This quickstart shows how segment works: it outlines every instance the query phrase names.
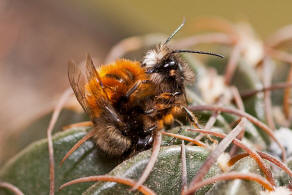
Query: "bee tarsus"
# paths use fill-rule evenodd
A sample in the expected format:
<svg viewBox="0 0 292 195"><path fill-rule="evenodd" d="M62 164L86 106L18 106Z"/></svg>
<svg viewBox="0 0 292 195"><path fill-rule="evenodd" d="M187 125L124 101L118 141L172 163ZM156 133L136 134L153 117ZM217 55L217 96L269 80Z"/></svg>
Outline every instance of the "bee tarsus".
<svg viewBox="0 0 292 195"><path fill-rule="evenodd" d="M153 136L149 136L151 135L148 136L144 138L139 138L137 144L137 148L139 149L143 149L148 148L146 149L150 148L153 142Z"/></svg>

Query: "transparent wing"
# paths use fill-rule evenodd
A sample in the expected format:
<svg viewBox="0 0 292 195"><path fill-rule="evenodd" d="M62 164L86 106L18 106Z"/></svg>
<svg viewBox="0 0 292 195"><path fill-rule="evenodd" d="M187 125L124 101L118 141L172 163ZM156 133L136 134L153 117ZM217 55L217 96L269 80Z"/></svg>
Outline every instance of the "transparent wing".
<svg viewBox="0 0 292 195"><path fill-rule="evenodd" d="M77 67L75 63L71 61L69 62L68 71L68 75L70 84L74 92L77 99L83 108L86 113L88 113L92 120L95 120L100 117L95 116L94 108L91 107L89 103L85 93L89 90L90 94L93 95L94 101L96 104L98 109L102 111L101 119L104 122L114 123L120 125L124 125L118 113L116 112L108 98L108 97L100 77L94 65L90 56L88 54L85 66L81 66ZM87 86L87 88L84 87Z"/></svg>
<svg viewBox="0 0 292 195"><path fill-rule="evenodd" d="M85 112L86 112L91 115L91 114L87 100L85 96L85 86L87 82L85 79L83 74L79 67L77 67L75 63L71 61L69 61L68 66L68 76L71 87L73 90L78 101L81 105Z"/></svg>

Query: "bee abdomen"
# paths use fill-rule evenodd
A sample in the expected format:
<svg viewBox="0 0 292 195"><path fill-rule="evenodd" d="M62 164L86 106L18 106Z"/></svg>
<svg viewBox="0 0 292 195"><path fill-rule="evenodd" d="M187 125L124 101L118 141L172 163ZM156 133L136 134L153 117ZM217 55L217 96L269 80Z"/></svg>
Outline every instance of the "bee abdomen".
<svg viewBox="0 0 292 195"><path fill-rule="evenodd" d="M118 129L113 125L109 125L109 126L96 127L96 132L97 132L95 137L96 143L100 148L102 150L108 154L114 156L120 156L130 149L132 143L130 138L127 137L122 135L121 131Z"/></svg>

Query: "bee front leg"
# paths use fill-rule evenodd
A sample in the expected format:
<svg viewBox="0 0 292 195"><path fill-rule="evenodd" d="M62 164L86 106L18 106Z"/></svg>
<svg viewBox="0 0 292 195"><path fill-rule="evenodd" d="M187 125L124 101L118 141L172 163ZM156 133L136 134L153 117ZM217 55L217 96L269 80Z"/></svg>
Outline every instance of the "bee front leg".
<svg viewBox="0 0 292 195"><path fill-rule="evenodd" d="M168 104L164 103L158 103L160 104L156 104L154 107L144 111L145 114L148 115L149 115L155 112L156 111L162 111L166 109L169 109L171 106L171 104L167 103ZM181 92L177 92L171 93L165 92L155 97L157 101L158 100L164 100L168 101L168 100L172 101L171 97L172 98L173 98L177 96L181 95Z"/></svg>
<svg viewBox="0 0 292 195"><path fill-rule="evenodd" d="M148 110L146 110L145 109L144 114L148 115L153 113L153 112L157 110L153 108L152 108Z"/></svg>
<svg viewBox="0 0 292 195"><path fill-rule="evenodd" d="M166 92L162 93L157 96L156 95L156 99L163 99L167 100L174 97L180 96L182 93L178 91L177 92L173 92L173 93Z"/></svg>
<svg viewBox="0 0 292 195"><path fill-rule="evenodd" d="M183 130L182 125L183 127L183 123L180 121L176 119L174 121L178 123L179 125L179 129L177 133L177 134L181 134L181 133ZM175 138L176 139L178 138L172 137L172 139L166 144L169 145L174 142Z"/></svg>
<svg viewBox="0 0 292 195"><path fill-rule="evenodd" d="M153 134L151 133L158 128L157 127L156 125L152 125L154 126L150 127L144 131L145 135Z"/></svg>

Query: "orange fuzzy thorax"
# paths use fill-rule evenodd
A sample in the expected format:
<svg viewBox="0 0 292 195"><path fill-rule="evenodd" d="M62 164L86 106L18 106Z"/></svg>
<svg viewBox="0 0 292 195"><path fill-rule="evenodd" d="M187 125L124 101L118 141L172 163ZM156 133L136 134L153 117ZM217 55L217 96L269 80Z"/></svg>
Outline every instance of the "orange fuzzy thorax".
<svg viewBox="0 0 292 195"><path fill-rule="evenodd" d="M90 107L94 110L95 116L99 116L101 111L101 110L97 104L96 98L104 98L109 100L112 105L118 102L122 96L124 96L131 87L139 80L143 81L148 79L148 76L145 71L141 66L139 62L122 59L120 59L109 65L103 65L98 68L97 71L103 84L105 93L101 87L97 78L92 79L85 85L86 93L86 98ZM135 98L139 98L139 97L148 94L141 94L137 93ZM100 97L93 96L98 93ZM96 89L96 92L89 89ZM143 93L146 92L142 88Z"/></svg>
<svg viewBox="0 0 292 195"><path fill-rule="evenodd" d="M104 85L107 89L106 91L108 95L111 102L116 103L119 99L121 96L125 95L128 90L134 85L136 81L140 80L144 80L148 78L144 70L141 66L139 62L126 60L122 59L123 60L118 60L113 64L105 66L101 66L101 67L98 71L100 75L102 81ZM119 82L118 80L111 78L105 76L110 74L113 75L120 77L123 82Z"/></svg>

